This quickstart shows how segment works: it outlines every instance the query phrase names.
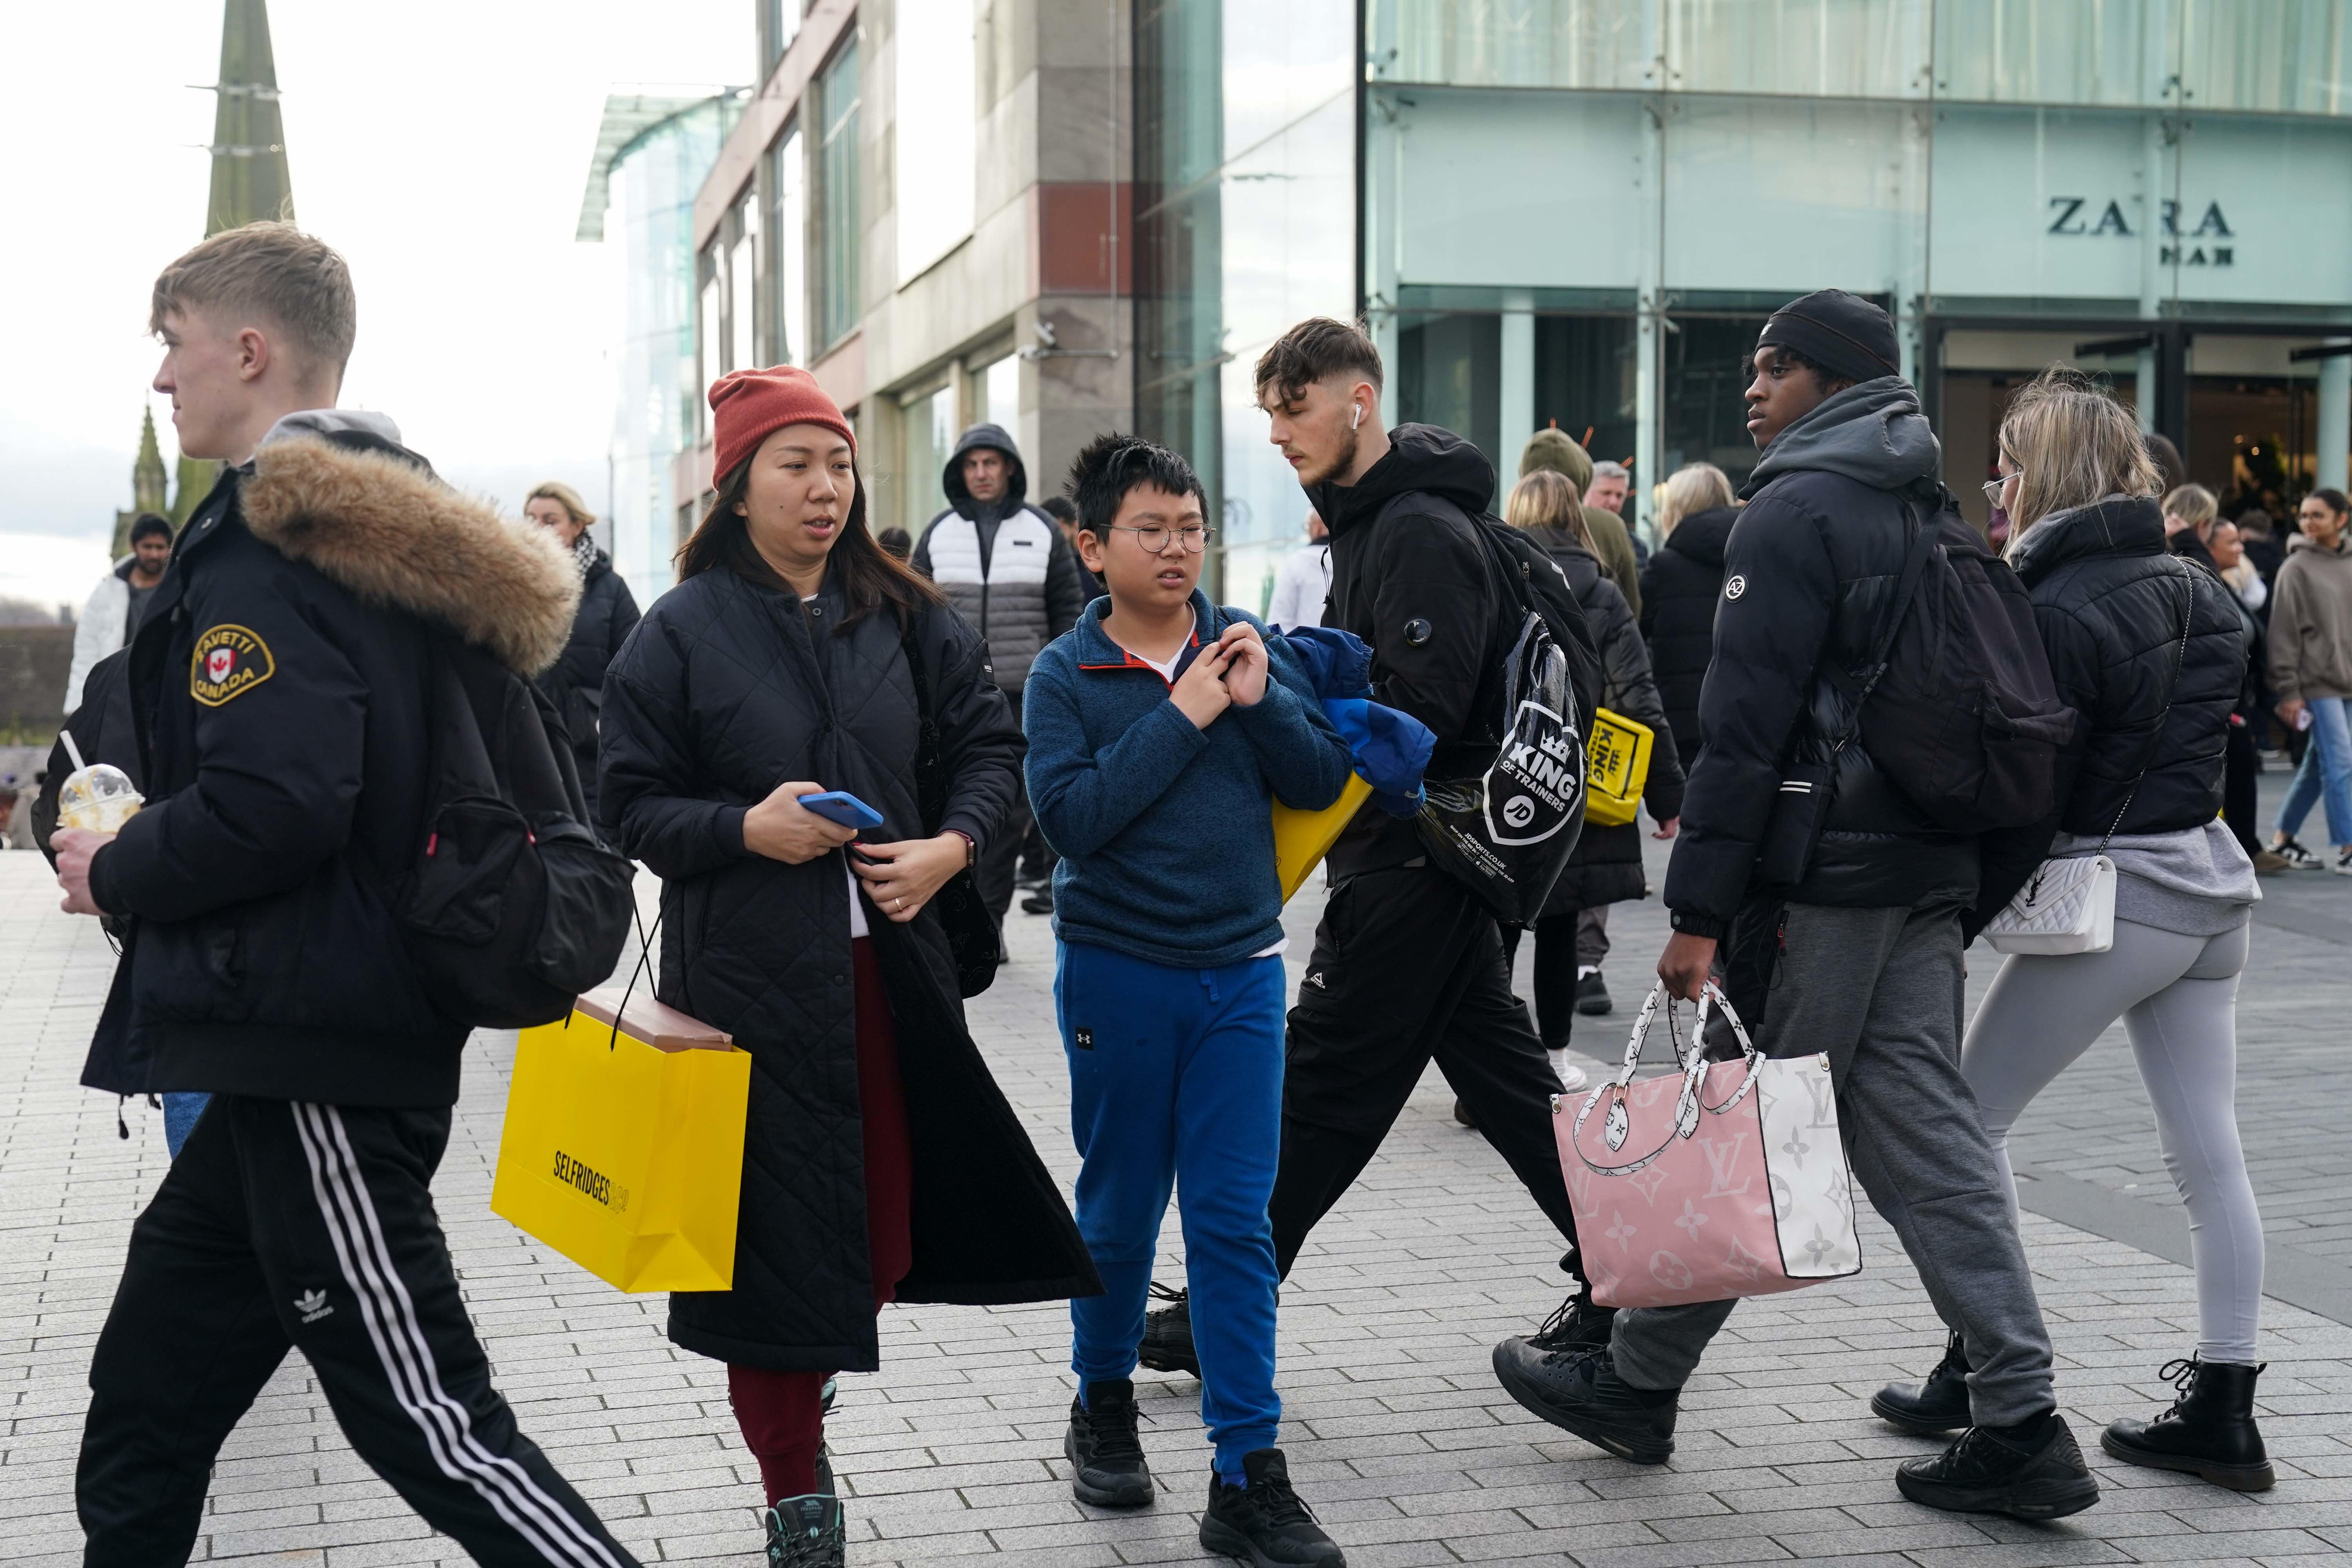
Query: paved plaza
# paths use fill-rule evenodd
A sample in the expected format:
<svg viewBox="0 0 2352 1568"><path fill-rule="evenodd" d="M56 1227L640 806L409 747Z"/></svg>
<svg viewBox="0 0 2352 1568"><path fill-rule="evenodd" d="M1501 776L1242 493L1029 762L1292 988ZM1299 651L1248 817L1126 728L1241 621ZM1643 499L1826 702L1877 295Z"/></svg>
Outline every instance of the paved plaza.
<svg viewBox="0 0 2352 1568"><path fill-rule="evenodd" d="M2059 1352L2061 1399L2105 1488L2097 1509L2051 1527L1943 1516L1897 1499L1893 1465L1932 1447L1875 1422L1863 1402L1882 1381L1921 1374L1937 1357L1943 1332L1886 1228L1864 1211L1868 1268L1856 1280L1744 1305L1684 1397L1677 1456L1661 1469L1624 1464L1522 1413L1488 1373L1491 1343L1533 1327L1563 1294L1557 1238L1431 1074L1364 1180L1315 1234L1283 1296L1281 1375L1294 1476L1357 1568L1465 1563L1654 1568L1811 1559L1943 1568L2124 1562L2340 1563L2352 1548L2352 1144L2342 1130L2352 1094L2352 884L2303 872L2268 880L2242 1006L2241 1116L2273 1247L2261 1413L2280 1482L2258 1498L2107 1462L2093 1445L2105 1421L2161 1405L2157 1367L2195 1339L2185 1229L2119 1028L2032 1110L2015 1142L2030 1209L2026 1239ZM63 1565L81 1551L71 1491L89 1352L115 1284L130 1224L165 1168L159 1114L134 1103L120 1139L115 1101L74 1085L113 962L97 924L63 916L39 857L0 857L0 1559ZM854 1564L937 1563L992 1554L1041 1566L1194 1562L1208 1462L1192 1380L1140 1373L1139 1390L1161 1501L1141 1515L1111 1516L1074 1503L1059 1448L1070 1392L1065 1308L896 1308L885 1314L883 1371L848 1377L829 1432L848 1499ZM469 1047L464 1099L436 1193L475 1316L520 1422L646 1562L757 1561L757 1473L735 1434L719 1365L673 1349L661 1335L663 1299L621 1297L488 1212L512 1037L481 1034ZM223 1452L197 1556L357 1567L466 1560L355 1460L298 1355L273 1382ZM976 1033L1056 1176L1073 1175L1046 921L1013 914L1013 963L971 1010ZM1579 1047L1613 1056L1665 929L1655 901L1616 911L1615 1017L1580 1021ZM1311 890L1289 910L1295 982L1320 900ZM1161 1277L1181 1278L1171 1216Z"/></svg>

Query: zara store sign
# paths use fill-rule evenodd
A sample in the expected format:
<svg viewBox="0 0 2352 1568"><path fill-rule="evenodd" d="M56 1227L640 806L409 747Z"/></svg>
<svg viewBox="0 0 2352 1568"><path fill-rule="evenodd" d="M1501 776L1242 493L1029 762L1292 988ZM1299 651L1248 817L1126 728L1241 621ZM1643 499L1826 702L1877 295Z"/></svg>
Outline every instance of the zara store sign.
<svg viewBox="0 0 2352 1568"><path fill-rule="evenodd" d="M2235 264L2235 235L2218 199L2206 204L2195 228L2184 234L2180 226L2182 203L2168 198L2160 202L2160 223L2165 243L2159 247L2162 265L2231 267ZM2053 195L2046 198L2049 220L2044 234L2056 237L2097 238L2104 237L2130 239L2138 237L2126 216L2125 201L2112 197L2099 206L2094 198L2077 195Z"/></svg>

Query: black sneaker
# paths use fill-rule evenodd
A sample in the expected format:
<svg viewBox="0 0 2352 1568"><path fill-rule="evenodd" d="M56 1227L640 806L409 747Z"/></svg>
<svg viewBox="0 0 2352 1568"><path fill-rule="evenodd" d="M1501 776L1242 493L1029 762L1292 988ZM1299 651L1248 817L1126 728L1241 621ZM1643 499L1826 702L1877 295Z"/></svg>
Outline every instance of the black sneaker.
<svg viewBox="0 0 2352 1568"><path fill-rule="evenodd" d="M1028 896L1023 899L1020 906L1024 912L1033 915L1051 915L1055 909L1055 899L1050 882L1041 886Z"/></svg>
<svg viewBox="0 0 2352 1568"><path fill-rule="evenodd" d="M767 1535L766 1560L769 1568L844 1568L845 1551L845 1521L839 1499L827 1495L810 1495L782 1500L762 1512Z"/></svg>
<svg viewBox="0 0 2352 1568"><path fill-rule="evenodd" d="M1197 1377L1201 1374L1190 1323L1188 1291L1171 1289L1153 1282L1150 1288L1151 1297L1171 1303L1162 1310L1148 1312L1139 1351L1140 1365L1158 1372L1185 1373Z"/></svg>
<svg viewBox="0 0 2352 1568"><path fill-rule="evenodd" d="M2290 837L2283 842L2273 843L2270 847L2273 852L2286 861L2292 869L2318 869L2325 864L2322 858Z"/></svg>
<svg viewBox="0 0 2352 1568"><path fill-rule="evenodd" d="M1276 1447L1253 1451L1243 1458L1245 1487L1231 1487L1212 1472L1208 1505L1199 1528L1199 1541L1203 1550L1265 1568L1345 1568L1344 1553L1315 1521L1314 1515L1291 1486L1283 1452Z"/></svg>
<svg viewBox="0 0 2352 1568"><path fill-rule="evenodd" d="M1601 973L1596 969L1580 976L1575 986L1575 1010L1579 1015L1597 1016L1609 1015L1612 1010L1613 1005Z"/></svg>
<svg viewBox="0 0 2352 1568"><path fill-rule="evenodd" d="M2063 1417L2053 1412L2044 1416L2039 1433L2029 1439L1997 1434L1983 1426L1970 1426L1940 1454L1907 1461L1897 1467L1896 1482L1902 1495L1914 1502L1948 1511L2005 1514L2023 1520L2041 1521L2068 1516L2093 1506L2100 1499L2098 1488Z"/></svg>
<svg viewBox="0 0 2352 1568"><path fill-rule="evenodd" d="M2191 1473L2213 1484L2242 1491L2269 1490L2275 1481L2253 1413L2256 1382L2263 1366L2203 1363L2193 1357L2164 1365L2158 1375L2173 1383L2179 1395L2171 1406L2152 1420L2119 1419L2106 1427L2100 1445L2109 1456L2134 1465Z"/></svg>
<svg viewBox="0 0 2352 1568"><path fill-rule="evenodd" d="M1619 1457L1642 1464L1661 1464L1673 1454L1679 1391L1639 1391L1618 1376L1607 1349L1545 1352L1526 1338L1504 1340L1493 1352L1493 1369L1505 1390L1531 1413Z"/></svg>
<svg viewBox="0 0 2352 1568"><path fill-rule="evenodd" d="M1592 1300L1589 1285L1567 1299L1526 1342L1545 1352L1577 1352L1607 1349L1616 1309L1599 1305Z"/></svg>
<svg viewBox="0 0 2352 1568"><path fill-rule="evenodd" d="M1453 1118L1460 1125L1466 1128L1475 1129L1478 1125L1475 1115L1464 1100L1457 1097L1453 1104Z"/></svg>
<svg viewBox="0 0 2352 1568"><path fill-rule="evenodd" d="M1945 1354L1920 1385L1888 1384L1869 1402L1874 1414L1904 1430L1920 1436L1935 1436L1967 1427L1971 1420L1967 1378L1969 1370L1959 1333L1949 1333Z"/></svg>
<svg viewBox="0 0 2352 1568"><path fill-rule="evenodd" d="M1079 1501L1103 1508L1131 1509L1151 1505L1156 1492L1138 1432L1138 1413L1131 1379L1088 1383L1083 1401L1073 1399L1064 1453L1072 1466L1072 1490Z"/></svg>

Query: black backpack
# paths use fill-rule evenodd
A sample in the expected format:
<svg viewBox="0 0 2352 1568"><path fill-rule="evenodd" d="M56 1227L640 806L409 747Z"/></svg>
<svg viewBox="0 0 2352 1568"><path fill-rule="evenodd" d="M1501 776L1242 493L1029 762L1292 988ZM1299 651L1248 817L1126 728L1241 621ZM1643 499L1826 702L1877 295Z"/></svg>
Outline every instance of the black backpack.
<svg viewBox="0 0 2352 1568"><path fill-rule="evenodd" d="M1925 813L1947 829L1969 834L2032 824L2054 808L2056 755L2074 737L2078 715L2059 699L2026 589L2008 563L1990 552L1941 488L1933 506L1906 503L1914 528L1900 579L1871 659L1861 672L1832 670L1830 678L1847 693L1870 759Z"/></svg>
<svg viewBox="0 0 2352 1568"><path fill-rule="evenodd" d="M476 1027L519 1028L562 1021L579 995L612 975L634 915L634 866L592 830L564 727L545 695L482 650L437 633L432 640L427 702L428 779L424 840L415 859L385 879L385 895L428 997L444 1016Z"/></svg>
<svg viewBox="0 0 2352 1568"><path fill-rule="evenodd" d="M1475 711L1492 719L1481 733L1463 738L1468 745L1442 749L1424 782L1424 804L1414 818L1417 833L1432 861L1465 884L1507 925L1536 921L1581 835L1587 772L1586 751L1600 691L1601 666L1581 607L1556 563L1532 542L1489 513L1470 519L1488 563L1501 634L1475 701ZM1476 775L1465 777L1459 760L1469 747L1480 748Z"/></svg>

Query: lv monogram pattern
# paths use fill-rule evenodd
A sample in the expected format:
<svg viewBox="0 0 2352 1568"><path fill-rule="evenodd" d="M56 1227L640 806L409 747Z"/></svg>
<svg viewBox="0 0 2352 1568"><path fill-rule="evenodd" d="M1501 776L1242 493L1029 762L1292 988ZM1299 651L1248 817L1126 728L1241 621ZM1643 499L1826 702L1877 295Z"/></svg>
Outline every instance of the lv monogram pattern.
<svg viewBox="0 0 2352 1568"><path fill-rule="evenodd" d="M1674 1136L1683 1079L1677 1074L1635 1081L1622 1091L1623 1116L1589 1116L1577 1147L1576 1115L1582 1097L1554 1100L1555 1134L1596 1300L1615 1307L1664 1306L1772 1293L1859 1272L1862 1258L1854 1226L1854 1187L1840 1137L1833 1089L1825 1055L1761 1062L1751 1092L1727 1106L1750 1069L1747 1060L1711 1064L1700 1082L1702 1110L1688 1137ZM1602 1176L1591 1166L1622 1166L1631 1154L1666 1144L1658 1156L1621 1176ZM1606 1128L1622 1125L1622 1153L1609 1148ZM1620 1091L1605 1084L1601 1092L1615 1100Z"/></svg>

